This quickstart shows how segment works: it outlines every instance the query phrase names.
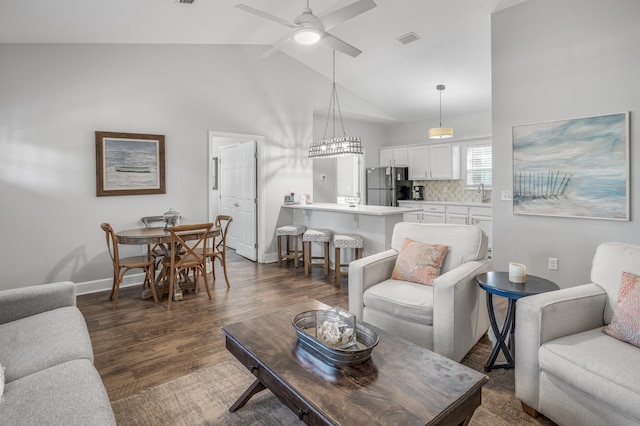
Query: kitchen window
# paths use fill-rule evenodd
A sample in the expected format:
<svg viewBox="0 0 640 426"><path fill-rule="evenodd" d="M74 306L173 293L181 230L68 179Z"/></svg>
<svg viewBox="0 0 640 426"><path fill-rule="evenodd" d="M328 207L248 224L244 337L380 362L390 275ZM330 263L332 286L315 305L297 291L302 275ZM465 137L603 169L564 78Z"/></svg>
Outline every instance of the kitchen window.
<svg viewBox="0 0 640 426"><path fill-rule="evenodd" d="M492 149L491 145L468 145L466 151L467 160L466 165L466 186L477 186L482 183L486 187L490 187L492 182Z"/></svg>

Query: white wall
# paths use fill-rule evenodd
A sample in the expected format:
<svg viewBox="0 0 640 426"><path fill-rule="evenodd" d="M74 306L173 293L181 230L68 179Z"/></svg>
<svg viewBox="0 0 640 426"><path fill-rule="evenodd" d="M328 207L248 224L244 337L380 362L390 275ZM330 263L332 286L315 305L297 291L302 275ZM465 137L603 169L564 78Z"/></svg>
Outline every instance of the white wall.
<svg viewBox="0 0 640 426"><path fill-rule="evenodd" d="M485 138L491 135L491 110L484 110L473 113L458 115L443 115L443 126L454 128L454 133L453 137L444 141L454 143L466 141L472 139ZM389 145L419 144L422 143L442 143L443 141L436 141L428 139L428 132L430 128L439 126L438 117L434 117L414 122L392 124L389 129Z"/></svg>
<svg viewBox="0 0 640 426"><path fill-rule="evenodd" d="M505 270L509 261L518 261L527 265L527 272L553 280L564 288L589 282L591 263L597 245L606 241L640 242L640 224L636 215L640 207L639 186L640 143L636 130L640 125L637 112L640 108L640 85L637 80L640 67L640 3L636 0L538 0L527 2L495 14L492 19L493 175L493 255L496 269ZM500 190L512 190L512 125L623 112L630 111L631 193L631 222L551 217L513 215L511 202L500 202ZM559 258L558 272L547 270L549 256Z"/></svg>
<svg viewBox="0 0 640 426"><path fill-rule="evenodd" d="M1 213L3 243L0 252L0 267L3 272L0 289L19 287L66 279L81 283L92 283L94 288L109 288L112 272L100 223L108 220L116 230L137 227L141 216L159 214L173 207L190 223L207 219L207 165L208 131L263 135L267 140L263 148L264 164L259 173L265 181L265 209L264 250L273 251L273 231L278 218L283 195L296 181L296 191L312 191L311 161L307 157L307 147L313 136L313 108L326 103L330 81L281 53L261 60L265 46L147 45L0 45L0 193L3 199ZM163 195L95 197L95 130L122 132L164 134L166 138L166 165L167 193ZM385 117L384 113L346 91L342 91L342 104L365 115ZM126 247L125 254L141 253L140 247Z"/></svg>

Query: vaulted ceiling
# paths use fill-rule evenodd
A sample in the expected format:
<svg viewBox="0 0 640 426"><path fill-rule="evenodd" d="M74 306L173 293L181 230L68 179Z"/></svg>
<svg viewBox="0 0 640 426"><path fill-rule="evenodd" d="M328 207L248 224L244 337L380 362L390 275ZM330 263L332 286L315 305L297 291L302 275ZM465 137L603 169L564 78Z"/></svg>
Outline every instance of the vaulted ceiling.
<svg viewBox="0 0 640 426"><path fill-rule="evenodd" d="M438 83L447 86L442 95L443 114L460 114L491 109L491 74L490 21L492 13L525 0L376 0L376 7L332 29L330 33L363 51L356 58L336 53L336 80L339 85L355 93L385 111L390 118L403 122L415 121L437 117L439 105ZM238 2L290 21L299 16L306 5L306 0L195 0L190 4L174 0L1 0L0 5L0 43L156 43L179 44L239 44L264 45L265 52L270 49L270 45L289 31L287 27L251 14L234 7ZM290 43L277 55L286 54L330 78L332 73L331 50L323 45L302 46ZM348 5L355 0L310 0L311 9L317 15ZM398 38L414 32L419 39L408 44L401 43Z"/></svg>

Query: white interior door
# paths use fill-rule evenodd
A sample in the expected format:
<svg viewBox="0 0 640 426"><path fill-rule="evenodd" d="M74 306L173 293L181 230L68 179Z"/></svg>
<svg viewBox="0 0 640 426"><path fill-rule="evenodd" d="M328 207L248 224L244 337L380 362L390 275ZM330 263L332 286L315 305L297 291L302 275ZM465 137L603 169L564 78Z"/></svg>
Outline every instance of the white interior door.
<svg viewBox="0 0 640 426"><path fill-rule="evenodd" d="M257 260L257 250L256 213L257 207L256 182L256 141L251 140L236 143L227 146L221 147L219 151L220 165L220 214L227 214L233 216L233 221L227 239L227 245L236 250L236 253L253 261Z"/></svg>

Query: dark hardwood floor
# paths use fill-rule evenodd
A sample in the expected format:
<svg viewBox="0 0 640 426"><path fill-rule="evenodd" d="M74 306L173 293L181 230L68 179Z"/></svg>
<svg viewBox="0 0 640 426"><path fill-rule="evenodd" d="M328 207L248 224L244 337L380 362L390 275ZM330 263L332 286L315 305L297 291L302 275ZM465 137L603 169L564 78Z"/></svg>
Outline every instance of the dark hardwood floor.
<svg viewBox="0 0 640 426"><path fill-rule="evenodd" d="M94 349L95 365L103 380L111 400L116 400L185 375L195 370L235 358L226 350L221 326L277 310L282 306L315 299L332 306L348 307L347 276L343 277L340 289L334 286L332 275L324 279L322 268L313 268L309 276L305 278L303 266L296 269L292 264L280 268L275 264L258 264L247 260L230 251L228 255L228 268L231 287L227 288L220 266L216 262L216 282L211 281L212 301L208 300L205 289L196 294L186 294L183 301L173 303L171 312L166 310L166 297L155 305L152 299L141 300L141 287L121 288L117 312L112 311L107 292L78 296L77 305L86 318Z"/></svg>
<svg viewBox="0 0 640 426"><path fill-rule="evenodd" d="M308 277L304 276L304 268L289 264L280 268L275 264L260 264L249 261L230 251L228 255L228 268L231 287L227 289L220 265L216 263L217 281L210 280L212 300L208 300L205 289L196 294L185 294L183 302L173 302L171 312L166 309L166 297L156 304L152 299L142 300L140 286L121 289L117 312L112 312L108 291L79 296L76 302L87 322L95 353L95 365L103 380L110 398L114 401L141 391L174 380L196 370L235 358L226 350L221 327L248 318L271 312L287 305L315 299L330 305L348 309L347 276L342 277L342 286L334 287L333 276L324 277L322 268L313 268ZM497 312L498 321L503 321L506 301Z"/></svg>

